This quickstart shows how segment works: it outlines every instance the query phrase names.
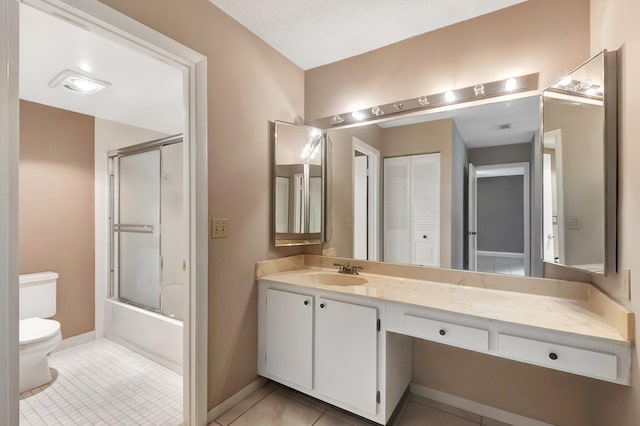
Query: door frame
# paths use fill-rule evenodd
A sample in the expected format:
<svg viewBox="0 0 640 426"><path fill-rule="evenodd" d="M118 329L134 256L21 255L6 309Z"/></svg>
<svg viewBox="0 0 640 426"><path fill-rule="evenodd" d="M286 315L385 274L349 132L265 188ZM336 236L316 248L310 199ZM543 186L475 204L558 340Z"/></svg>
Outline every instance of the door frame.
<svg viewBox="0 0 640 426"><path fill-rule="evenodd" d="M380 230L381 226L380 221L380 160L381 156L380 151L356 137L352 137L352 188L354 187L355 179L355 150L364 154L368 157L368 204L367 208L368 216L367 234L368 238L368 261L379 261L380 253ZM354 194L352 194L352 204L354 201Z"/></svg>
<svg viewBox="0 0 640 426"><path fill-rule="evenodd" d="M530 276L531 272L531 254L530 239L531 235L530 218L530 164L527 162L521 162L517 163L510 163L491 165L475 166L476 174L476 184L478 178L523 175L523 207L524 227L523 231L524 235L524 258L525 276ZM470 211L473 206L469 205L469 215L473 214L477 216L477 190L476 194L475 212Z"/></svg>
<svg viewBox="0 0 640 426"><path fill-rule="evenodd" d="M207 425L207 355L208 245L207 133L207 61L206 57L96 0L0 0L0 13L2 41L0 45L0 69L10 70L0 82L0 171L0 402L0 424L17 425L19 417L18 392L18 240L19 82L18 70L19 46L19 2L62 16L87 26L94 32L128 46L159 57L183 70L183 79L185 99L185 163L189 168L189 290L187 318L183 321L184 339L184 367L183 372L184 422L188 425Z"/></svg>
<svg viewBox="0 0 640 426"><path fill-rule="evenodd" d="M556 240L553 244L558 246L558 262L545 260L543 259L544 262L565 264L565 249L564 245L565 241L564 232L565 234L564 199L563 179L562 154L562 133L561 129L554 129L543 134L543 140L542 149L544 157L544 150L553 150L554 154L556 189L556 223L551 225L557 231L557 235L554 234ZM545 180L543 175L543 200L545 191L544 184ZM543 230L544 228L544 220L546 219L543 214ZM544 242L544 234L542 237Z"/></svg>

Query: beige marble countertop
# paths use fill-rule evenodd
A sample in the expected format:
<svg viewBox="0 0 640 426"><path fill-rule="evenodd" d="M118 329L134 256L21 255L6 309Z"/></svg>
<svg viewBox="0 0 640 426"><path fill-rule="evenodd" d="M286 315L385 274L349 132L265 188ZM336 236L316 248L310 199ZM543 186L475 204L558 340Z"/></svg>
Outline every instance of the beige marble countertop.
<svg viewBox="0 0 640 426"><path fill-rule="evenodd" d="M259 275L259 279L296 285L340 293L369 297L467 315L563 332L616 341L631 344L621 333L603 317L598 314L588 299L559 297L452 284L368 273L361 273L359 277L366 279L366 283L355 286L339 286L318 284L312 275L320 273L339 274L333 269L298 265L296 269Z"/></svg>

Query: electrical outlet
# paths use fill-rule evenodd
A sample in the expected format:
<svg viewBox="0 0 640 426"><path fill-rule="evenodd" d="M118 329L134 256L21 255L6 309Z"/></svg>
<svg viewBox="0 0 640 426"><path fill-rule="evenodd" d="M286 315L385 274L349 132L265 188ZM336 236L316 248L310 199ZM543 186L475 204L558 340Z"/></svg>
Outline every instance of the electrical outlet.
<svg viewBox="0 0 640 426"><path fill-rule="evenodd" d="M229 218L212 218L210 225L210 235L212 239L219 238L227 238L229 235Z"/></svg>
<svg viewBox="0 0 640 426"><path fill-rule="evenodd" d="M621 275L621 293L622 297L628 299L626 300L631 300L631 293L630 272L630 268L622 268Z"/></svg>
<svg viewBox="0 0 640 426"><path fill-rule="evenodd" d="M579 217L571 217L571 216L567 218L567 229L573 229L577 230L581 229L581 222Z"/></svg>

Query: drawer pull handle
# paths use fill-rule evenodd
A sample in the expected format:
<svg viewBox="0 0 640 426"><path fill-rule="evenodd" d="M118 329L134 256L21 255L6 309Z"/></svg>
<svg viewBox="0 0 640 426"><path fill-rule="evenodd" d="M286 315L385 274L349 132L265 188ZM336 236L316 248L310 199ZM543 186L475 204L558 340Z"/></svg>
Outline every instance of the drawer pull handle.
<svg viewBox="0 0 640 426"><path fill-rule="evenodd" d="M325 306L324 302L323 304L322 302L320 305L320 308L324 308Z"/></svg>
<svg viewBox="0 0 640 426"><path fill-rule="evenodd" d="M555 353L551 352L550 354L549 352L549 358L552 360L556 360L558 359L558 355Z"/></svg>
<svg viewBox="0 0 640 426"><path fill-rule="evenodd" d="M305 306L309 305L309 300L305 300L304 303Z"/></svg>
<svg viewBox="0 0 640 426"><path fill-rule="evenodd" d="M441 330L440 328L439 333L441 336L445 336L446 334L446 330L442 329Z"/></svg>

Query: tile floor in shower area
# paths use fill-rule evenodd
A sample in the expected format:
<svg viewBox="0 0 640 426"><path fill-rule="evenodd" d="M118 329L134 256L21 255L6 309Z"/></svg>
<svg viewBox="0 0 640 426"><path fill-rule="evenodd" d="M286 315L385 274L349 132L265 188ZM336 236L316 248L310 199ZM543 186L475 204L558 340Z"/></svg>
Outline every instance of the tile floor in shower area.
<svg viewBox="0 0 640 426"><path fill-rule="evenodd" d="M20 401L20 426L28 425L39 426L64 425L156 425L176 426L182 424L183 401L182 394L182 376L135 353L107 339L101 339L51 354L49 358L50 366L58 375L51 384L22 394Z"/></svg>

